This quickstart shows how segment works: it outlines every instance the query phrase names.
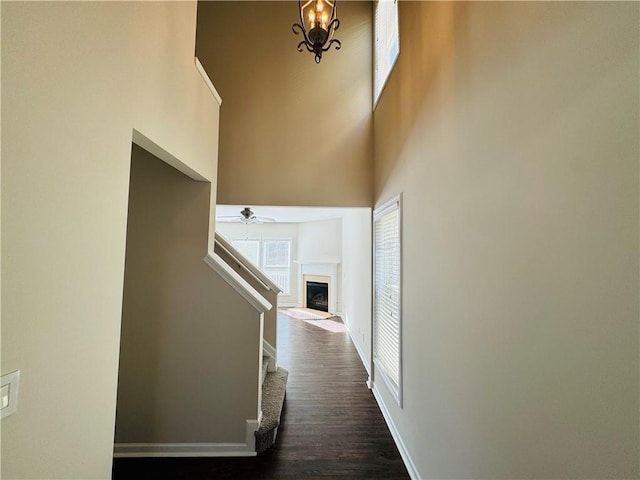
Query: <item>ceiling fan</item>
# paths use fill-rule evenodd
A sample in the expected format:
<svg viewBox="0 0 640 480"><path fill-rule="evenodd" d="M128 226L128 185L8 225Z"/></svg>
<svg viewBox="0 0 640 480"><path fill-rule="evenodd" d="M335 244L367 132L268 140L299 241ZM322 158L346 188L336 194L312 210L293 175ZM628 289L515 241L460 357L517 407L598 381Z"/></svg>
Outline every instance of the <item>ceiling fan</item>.
<svg viewBox="0 0 640 480"><path fill-rule="evenodd" d="M256 216L250 207L246 207L240 211L240 215L222 216L216 217L216 220L222 222L240 222L246 224L261 224L267 222L275 222L275 219L272 218Z"/></svg>

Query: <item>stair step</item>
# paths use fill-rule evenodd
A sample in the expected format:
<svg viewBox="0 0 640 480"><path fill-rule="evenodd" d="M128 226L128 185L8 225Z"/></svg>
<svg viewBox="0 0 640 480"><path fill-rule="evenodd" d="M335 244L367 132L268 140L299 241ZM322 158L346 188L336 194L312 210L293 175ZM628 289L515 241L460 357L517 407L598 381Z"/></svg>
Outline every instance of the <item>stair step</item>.
<svg viewBox="0 0 640 480"><path fill-rule="evenodd" d="M265 380L265 379L268 372L269 361L269 357L265 355L263 355L262 360L262 379L263 385Z"/></svg>
<svg viewBox="0 0 640 480"><path fill-rule="evenodd" d="M267 374L262 387L262 420L259 429L255 432L256 440L256 452L260 453L271 447L275 442L276 437L286 393L286 385L288 377L288 371L278 366L276 371Z"/></svg>

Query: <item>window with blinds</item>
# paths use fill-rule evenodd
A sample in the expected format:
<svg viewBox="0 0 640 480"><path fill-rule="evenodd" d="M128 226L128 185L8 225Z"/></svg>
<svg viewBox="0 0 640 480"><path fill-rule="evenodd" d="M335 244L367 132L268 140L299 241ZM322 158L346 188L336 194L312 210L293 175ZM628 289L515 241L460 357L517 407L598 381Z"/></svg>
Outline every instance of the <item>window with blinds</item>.
<svg viewBox="0 0 640 480"><path fill-rule="evenodd" d="M290 295L291 289L291 239L246 239L235 238L231 240L234 245L241 252L252 262L257 266L277 285L282 289L283 295Z"/></svg>
<svg viewBox="0 0 640 480"><path fill-rule="evenodd" d="M375 374L379 372L398 402L402 407L401 335L401 306L402 302L401 287L401 197L398 196L380 207L374 211L374 320L373 337Z"/></svg>
<svg viewBox="0 0 640 480"><path fill-rule="evenodd" d="M374 32L375 36L374 55L374 105L376 105L384 86L396 60L399 54L399 34L398 5L397 0L377 0L374 5Z"/></svg>
<svg viewBox="0 0 640 480"><path fill-rule="evenodd" d="M260 242L259 240L239 239L235 239L231 241L237 249L246 257L253 263L257 266L259 265L259 256Z"/></svg>
<svg viewBox="0 0 640 480"><path fill-rule="evenodd" d="M291 255L290 257L291 244L291 240L265 240L264 243L263 271L282 289L284 294L290 294L290 275Z"/></svg>

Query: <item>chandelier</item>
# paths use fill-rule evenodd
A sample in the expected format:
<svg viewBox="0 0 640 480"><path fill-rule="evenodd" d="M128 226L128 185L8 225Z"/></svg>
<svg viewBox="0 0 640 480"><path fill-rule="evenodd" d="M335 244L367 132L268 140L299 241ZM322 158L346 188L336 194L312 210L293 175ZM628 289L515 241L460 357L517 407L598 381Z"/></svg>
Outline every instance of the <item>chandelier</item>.
<svg viewBox="0 0 640 480"><path fill-rule="evenodd" d="M309 0L302 5L302 0L298 0L300 13L300 23L294 23L291 28L296 35L302 33L304 40L299 43L297 47L298 51L302 52L305 46L308 52L315 53L315 62L320 63L322 57L322 53L328 51L334 43L336 51L341 48L341 42L333 38L340 25L340 21L337 17L337 12L336 8L337 0L332 1L326 0Z"/></svg>

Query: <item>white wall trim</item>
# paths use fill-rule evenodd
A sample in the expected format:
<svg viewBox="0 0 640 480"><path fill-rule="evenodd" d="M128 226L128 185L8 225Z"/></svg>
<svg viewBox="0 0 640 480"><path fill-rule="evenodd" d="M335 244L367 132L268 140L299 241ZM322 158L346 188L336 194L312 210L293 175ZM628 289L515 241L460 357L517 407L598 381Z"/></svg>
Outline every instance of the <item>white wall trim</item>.
<svg viewBox="0 0 640 480"><path fill-rule="evenodd" d="M277 370L277 350L264 339L263 340L263 352L269 357L268 372L273 372Z"/></svg>
<svg viewBox="0 0 640 480"><path fill-rule="evenodd" d="M201 182L210 182L210 180L180 160L175 156L160 146L158 144L142 133L134 128L132 131L132 142L147 151L192 179Z"/></svg>
<svg viewBox="0 0 640 480"><path fill-rule="evenodd" d="M302 304L298 302L280 302L279 300L278 305L278 307L281 308L301 308L302 306Z"/></svg>
<svg viewBox="0 0 640 480"><path fill-rule="evenodd" d="M241 457L256 456L255 445L255 432L258 428L259 424L258 420L246 420L245 443L118 443L114 445L114 452L113 456L116 458L137 457Z"/></svg>
<svg viewBox="0 0 640 480"><path fill-rule="evenodd" d="M259 428L261 419L257 419L255 420L246 420L245 440L245 444L248 452L251 452L251 455L246 456L252 456L256 455L255 433Z"/></svg>
<svg viewBox="0 0 640 480"><path fill-rule="evenodd" d="M195 65L197 70L200 74L202 78L206 85L213 95L217 102L220 107L222 103L222 99L221 97L215 88L213 84L201 63L197 57L195 57Z"/></svg>
<svg viewBox="0 0 640 480"><path fill-rule="evenodd" d="M276 295L282 293L282 290L261 270L255 266L252 262L247 259L245 255L241 252L227 239L223 235L216 231L215 236L215 241L229 254L241 263L241 265L267 287L267 289L274 291Z"/></svg>
<svg viewBox="0 0 640 480"><path fill-rule="evenodd" d="M114 444L114 458L139 457L225 457L256 456L256 451L248 452L246 443L193 443L159 444L132 443L130 444Z"/></svg>
<svg viewBox="0 0 640 480"><path fill-rule="evenodd" d="M375 383L372 382L372 391L394 440L395 443L399 451L410 476L414 480L418 480L422 479L406 447L398 430L395 425L389 412Z"/></svg>
<svg viewBox="0 0 640 480"><path fill-rule="evenodd" d="M272 305L252 287L218 255L210 251L203 261L217 273L231 286L249 303L260 313L264 313L272 308Z"/></svg>

